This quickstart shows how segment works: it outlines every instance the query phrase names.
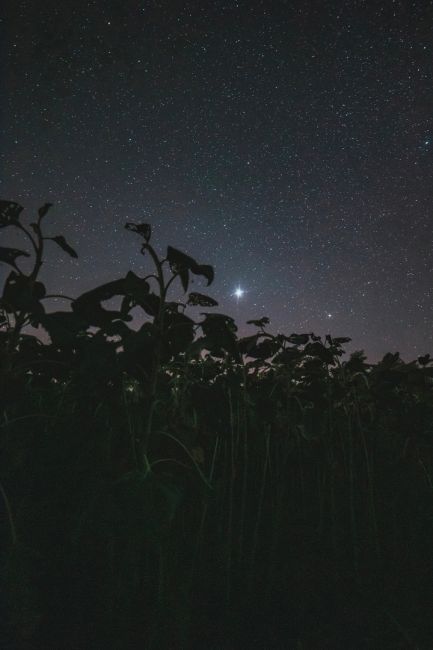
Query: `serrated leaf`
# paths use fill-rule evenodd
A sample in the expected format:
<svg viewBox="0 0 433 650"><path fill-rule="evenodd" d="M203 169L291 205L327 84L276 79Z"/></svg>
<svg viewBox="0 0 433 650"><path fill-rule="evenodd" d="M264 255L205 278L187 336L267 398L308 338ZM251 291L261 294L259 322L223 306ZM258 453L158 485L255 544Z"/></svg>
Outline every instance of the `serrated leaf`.
<svg viewBox="0 0 433 650"><path fill-rule="evenodd" d="M78 258L78 256L75 250L68 244L63 236L58 236L54 237L48 238L57 243L60 248L74 258Z"/></svg>

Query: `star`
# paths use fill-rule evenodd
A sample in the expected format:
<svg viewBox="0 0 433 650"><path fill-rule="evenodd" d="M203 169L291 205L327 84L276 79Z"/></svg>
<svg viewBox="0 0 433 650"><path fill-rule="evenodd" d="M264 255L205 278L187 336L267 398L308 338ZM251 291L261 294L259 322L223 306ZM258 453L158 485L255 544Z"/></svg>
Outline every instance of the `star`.
<svg viewBox="0 0 433 650"><path fill-rule="evenodd" d="M19 200L29 216L38 198L59 204L57 227L79 252L79 278L73 261L61 266L51 289L75 296L101 283L140 269L141 260L122 225L139 214L153 227L152 241L160 247L170 244L204 264L215 266L215 283L212 295L227 315L233 313L238 324L266 313L275 329L290 335L286 327L339 328L373 360L383 356L391 345L409 360L415 348L432 352L433 301L426 297L433 286L433 249L429 244L433 174L433 113L428 112L433 61L427 40L429 3L414 3L414 12L397 12L390 22L380 3L368 3L362 18L355 10L348 22L324 2L309 22L310 38L293 41L294 34L303 32L305 15L295 11L288 25L282 14L260 1L249 2L249 20L241 20L241 3L208 3L167 18L165 3L124 2L134 8L123 11L115 0L107 0L101 13L89 1L86 15L68 13L67 3L60 3L56 18L60 38L52 38L50 21L36 19L31 11L14 14L5 52L11 74L1 88L8 110L2 121L0 161L4 173L0 179L1 199ZM45 43L36 56L29 56L28 34L37 43ZM41 270L41 281L51 285L49 261ZM206 29L217 17L223 28L212 33ZM381 65L368 75L369 66L380 56ZM46 248L56 265L55 247ZM367 284L370 271L380 279ZM320 101L315 84L320 77Z"/></svg>

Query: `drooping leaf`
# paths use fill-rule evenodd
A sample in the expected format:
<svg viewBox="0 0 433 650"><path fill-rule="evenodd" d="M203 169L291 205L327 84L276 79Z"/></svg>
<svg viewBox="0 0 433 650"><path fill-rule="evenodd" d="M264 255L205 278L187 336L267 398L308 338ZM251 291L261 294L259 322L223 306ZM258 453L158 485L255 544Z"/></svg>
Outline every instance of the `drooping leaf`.
<svg viewBox="0 0 433 650"><path fill-rule="evenodd" d="M139 297L143 294L149 293L150 288L148 282L143 278L141 278L131 271L129 271L125 278L125 289L126 293L133 295L135 297Z"/></svg>
<svg viewBox="0 0 433 650"><path fill-rule="evenodd" d="M75 250L68 244L63 236L57 236L48 238L57 243L60 248L74 258L78 258L78 256Z"/></svg>
<svg viewBox="0 0 433 650"><path fill-rule="evenodd" d="M192 265L196 265L196 262L190 257L178 250L168 246L167 251L167 260L169 263L172 273L178 273L185 293L188 289L189 279L189 271Z"/></svg>
<svg viewBox="0 0 433 650"><path fill-rule="evenodd" d="M197 292L193 292L189 294L187 304L193 306L211 307L218 306L218 302L212 298L206 295Z"/></svg>
<svg viewBox="0 0 433 650"><path fill-rule="evenodd" d="M179 267L184 267L189 268L196 263L194 259L182 252L168 245L167 250L167 260L171 266L178 268Z"/></svg>
<svg viewBox="0 0 433 650"><path fill-rule="evenodd" d="M210 265L195 265L197 266L191 268L192 273L196 275L200 275L206 278L208 282L207 281L207 286L208 286L213 282L214 278L214 270L212 266Z"/></svg>
<svg viewBox="0 0 433 650"><path fill-rule="evenodd" d="M125 228L130 231L138 234L144 238L147 244L149 242L151 235L151 226L146 223L142 224L126 223Z"/></svg>
<svg viewBox="0 0 433 650"><path fill-rule="evenodd" d="M38 213L41 220L47 213L52 206L54 204L50 203L46 203L38 209Z"/></svg>
<svg viewBox="0 0 433 650"><path fill-rule="evenodd" d="M208 286L211 284L214 278L214 274L213 267L209 265L199 265L193 258L170 246L167 247L167 260L173 273L178 273L180 277L184 290L187 291L189 280L189 271L196 275L201 275L206 278L208 282Z"/></svg>
<svg viewBox="0 0 433 650"><path fill-rule="evenodd" d="M0 262L6 263L13 267L17 269L16 263L16 259L22 256L26 257L30 257L30 254L24 251L18 249L12 248L8 248L0 247Z"/></svg>
<svg viewBox="0 0 433 650"><path fill-rule="evenodd" d="M119 294L125 294L125 300L124 305L122 302L122 313L129 301L130 310L131 309L136 306L141 307L148 315L155 316L158 314L160 305L160 300L157 295L150 291L150 285L145 279L138 276L131 271L129 271L125 278L122 290L119 289Z"/></svg>
<svg viewBox="0 0 433 650"><path fill-rule="evenodd" d="M19 216L23 209L22 206L15 202L0 200L0 229L14 224L18 222Z"/></svg>
<svg viewBox="0 0 433 650"><path fill-rule="evenodd" d="M150 285L145 279L138 276L131 271L129 271L125 278L123 290L124 296L125 296L122 302L121 313L126 315L134 306L139 306L150 315L156 315L159 308L159 300L157 296L150 292Z"/></svg>

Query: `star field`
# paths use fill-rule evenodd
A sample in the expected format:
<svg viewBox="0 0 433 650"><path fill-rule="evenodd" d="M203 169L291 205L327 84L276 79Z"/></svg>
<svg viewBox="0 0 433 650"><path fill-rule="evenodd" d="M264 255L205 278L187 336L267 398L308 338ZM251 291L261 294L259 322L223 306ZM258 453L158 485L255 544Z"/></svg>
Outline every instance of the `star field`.
<svg viewBox="0 0 433 650"><path fill-rule="evenodd" d="M272 331L329 333L354 339L349 349L364 349L372 360L397 349L407 361L433 350L433 2L289 1L187 3L128 0L66 2L10 0L1 23L1 74L0 197L20 202L30 211L46 201L56 203L51 216L53 234L63 233L80 256L77 261L59 257L56 249L46 262L43 278L50 288L74 295L132 270L139 273L143 265L138 243L123 227L126 221L152 223L154 243L162 253L168 243L215 267L216 279L209 293L221 303L217 310L235 317L242 333L249 331L244 321L268 315Z"/></svg>

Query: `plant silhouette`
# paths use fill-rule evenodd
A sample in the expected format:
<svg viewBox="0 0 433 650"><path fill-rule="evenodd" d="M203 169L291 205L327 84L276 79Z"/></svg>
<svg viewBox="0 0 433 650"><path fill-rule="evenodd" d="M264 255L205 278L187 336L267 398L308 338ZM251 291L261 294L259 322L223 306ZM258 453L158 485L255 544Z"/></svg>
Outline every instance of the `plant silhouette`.
<svg viewBox="0 0 433 650"><path fill-rule="evenodd" d="M19 203L0 201L0 226L22 236L22 248L0 247L0 261L8 270L0 303L0 445L0 499L5 516L2 520L1 600L5 647L190 649L219 647L230 641L234 647L269 648L428 648L433 637L430 609L433 579L431 540L433 532L433 359L427 354L406 364L397 353L389 353L377 364L368 363L362 350L343 357L348 338L310 333L271 334L266 316L248 321L255 333L240 338L233 318L211 310L219 305L210 295L189 289L192 275L209 287L214 279L213 268L168 245L164 257L157 253L150 224L126 223L149 269L142 278L131 271L74 298L48 292L39 275L47 253L56 252L50 242L75 259L78 255L62 235L50 235L49 203L41 207L35 220L27 224ZM60 295L70 303L65 311L48 311L46 300Z"/></svg>

